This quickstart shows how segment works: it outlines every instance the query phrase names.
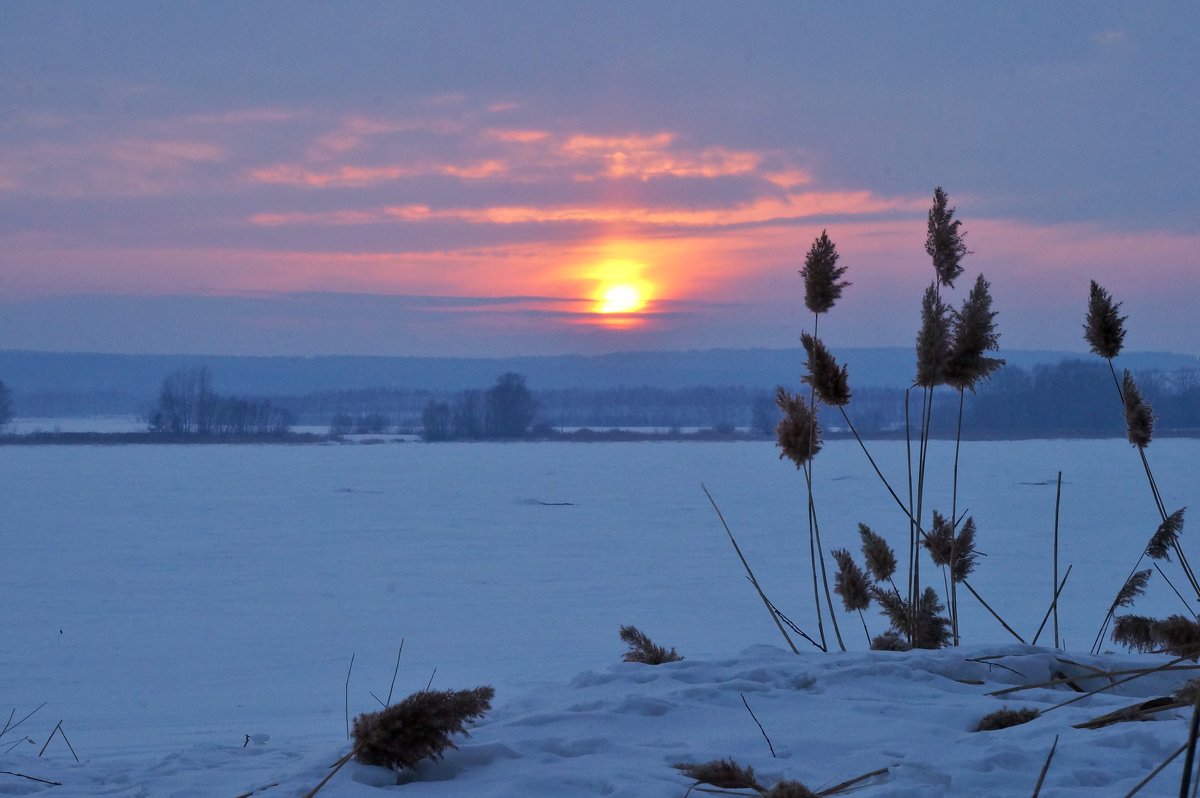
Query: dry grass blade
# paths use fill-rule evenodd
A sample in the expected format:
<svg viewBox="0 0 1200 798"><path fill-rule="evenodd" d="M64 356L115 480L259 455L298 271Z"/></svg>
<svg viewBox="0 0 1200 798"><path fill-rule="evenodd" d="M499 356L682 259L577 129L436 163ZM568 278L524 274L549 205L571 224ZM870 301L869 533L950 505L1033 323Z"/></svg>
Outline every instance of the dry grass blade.
<svg viewBox="0 0 1200 798"><path fill-rule="evenodd" d="M702 482L701 487L713 507L743 566L751 583L770 614L774 622L793 653L799 654L798 650L783 626L777 615L773 605L766 596L742 552L727 523L719 507L705 485Z"/></svg>
<svg viewBox="0 0 1200 798"><path fill-rule="evenodd" d="M1056 751L1060 735L1056 735L1053 743L1045 761L1042 767L1031 798L1038 798L1045 779Z"/></svg>
<svg viewBox="0 0 1200 798"><path fill-rule="evenodd" d="M1123 722L1130 722L1150 720L1153 714L1178 708L1189 705L1189 702L1178 700L1175 696L1154 698L1124 707L1080 723L1074 724L1072 728L1087 729L1097 729Z"/></svg>
<svg viewBox="0 0 1200 798"><path fill-rule="evenodd" d="M816 794L823 797L846 792L855 787L870 779L885 776L889 773L889 769L885 767L861 775L821 790Z"/></svg>

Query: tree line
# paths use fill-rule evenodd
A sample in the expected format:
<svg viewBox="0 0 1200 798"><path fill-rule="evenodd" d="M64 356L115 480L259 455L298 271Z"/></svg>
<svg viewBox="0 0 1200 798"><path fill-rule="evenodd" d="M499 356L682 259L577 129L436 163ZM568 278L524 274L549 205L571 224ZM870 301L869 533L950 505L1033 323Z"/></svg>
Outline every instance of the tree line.
<svg viewBox="0 0 1200 798"><path fill-rule="evenodd" d="M187 436L226 436L285 435L291 430L292 416L286 409L274 406L270 400L218 395L213 389L211 374L207 368L180 369L168 375L162 383L155 406L149 417L149 430L154 433Z"/></svg>

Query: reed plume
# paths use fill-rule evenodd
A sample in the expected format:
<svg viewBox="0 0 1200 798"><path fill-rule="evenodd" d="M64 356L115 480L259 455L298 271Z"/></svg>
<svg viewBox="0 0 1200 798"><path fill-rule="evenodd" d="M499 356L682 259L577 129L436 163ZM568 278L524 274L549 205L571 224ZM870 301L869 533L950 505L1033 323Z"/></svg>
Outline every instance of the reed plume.
<svg viewBox="0 0 1200 798"><path fill-rule="evenodd" d="M1129 370L1125 370L1123 379L1122 392L1128 440L1140 449L1146 448L1151 442L1154 424L1154 415L1151 407L1143 398Z"/></svg>
<svg viewBox="0 0 1200 798"><path fill-rule="evenodd" d="M807 354L806 366L808 373L802 381L811 385L817 398L828 405L842 407L850 402L851 393L848 383L848 374L846 365L839 366L836 360L820 339L805 332L801 336L801 342Z"/></svg>
<svg viewBox="0 0 1200 798"><path fill-rule="evenodd" d="M1161 620L1135 615L1129 615L1116 618L1112 637L1113 641L1130 649L1142 652L1162 652L1175 656L1196 659L1200 656L1200 624L1195 619L1179 615L1173 615Z"/></svg>
<svg viewBox="0 0 1200 798"><path fill-rule="evenodd" d="M494 689L487 685L470 690L420 691L379 712L361 714L355 719L353 733L356 743L355 759L363 764L377 765L394 769L411 768L423 759L439 760L446 748L457 748L450 735L469 736L465 725L489 712Z"/></svg>
<svg viewBox="0 0 1200 798"><path fill-rule="evenodd" d="M886 632L873 638L870 645L871 650L884 651L897 651L902 652L911 650L911 647L905 639L899 634L892 630Z"/></svg>
<svg viewBox="0 0 1200 798"><path fill-rule="evenodd" d="M950 307L941 300L936 284L931 284L925 291L922 302L921 325L916 344L917 360L917 372L914 384L928 388L944 383L950 351Z"/></svg>
<svg viewBox="0 0 1200 798"><path fill-rule="evenodd" d="M891 581L897 567L897 562L894 552L884 539L863 523L859 523L859 531L862 542L862 551L867 568L875 580L881 582Z"/></svg>
<svg viewBox="0 0 1200 798"><path fill-rule="evenodd" d="M954 219L955 209L948 206L948 197L940 186L935 189L932 206L928 213L926 252L931 257L938 281L941 285L953 288L954 282L963 272L961 261L967 254L971 254L963 240L965 234L960 232L961 220Z"/></svg>
<svg viewBox="0 0 1200 798"><path fill-rule="evenodd" d="M949 520L935 510L932 517L931 530L925 535L924 544L929 553L934 564L943 567L949 565L951 561L954 535L953 527Z"/></svg>
<svg viewBox="0 0 1200 798"><path fill-rule="evenodd" d="M951 340L944 373L945 382L957 390L974 389L979 379L985 379L1004 364L1005 360L986 356L986 352L998 350L998 337L994 320L997 314L992 308L989 282L980 274L974 286L965 300L961 310L953 312L951 318Z"/></svg>
<svg viewBox="0 0 1200 798"><path fill-rule="evenodd" d="M1127 317L1118 315L1121 303L1114 301L1109 293L1092 279L1090 286L1088 309L1084 326L1085 337L1093 353L1110 360L1118 356L1123 346L1125 335L1124 323Z"/></svg>
<svg viewBox="0 0 1200 798"><path fill-rule="evenodd" d="M752 767L741 765L731 758L700 763L677 763L671 766L698 783L711 785L720 789L751 789L762 793L765 789L758 781Z"/></svg>
<svg viewBox="0 0 1200 798"><path fill-rule="evenodd" d="M629 646L629 650L623 655L623 661L654 665L680 661L683 659L674 648L668 649L653 643L649 637L632 625L620 627L619 633L620 639Z"/></svg>
<svg viewBox="0 0 1200 798"><path fill-rule="evenodd" d="M951 639L951 622L941 614L945 609L933 588L926 587L915 606L899 595L873 586L871 595L878 603L896 633L910 639L912 648L935 649L947 646Z"/></svg>
<svg viewBox="0 0 1200 798"><path fill-rule="evenodd" d="M783 415L776 429L778 446L781 450L780 459L787 458L791 459L799 470L821 450L821 437L815 407L810 407L802 396L791 394L781 386L777 388L776 401Z"/></svg>
<svg viewBox="0 0 1200 798"><path fill-rule="evenodd" d="M849 283L840 279L848 268L836 266L839 257L834 243L829 239L827 232L823 230L820 236L815 240L806 256L804 267L799 271L805 285L805 306L815 314L821 314L831 309Z"/></svg>
<svg viewBox="0 0 1200 798"><path fill-rule="evenodd" d="M1177 548L1179 536L1183 528L1185 508L1181 508L1169 516L1160 525L1147 546L1146 555L1153 559L1170 561L1170 549Z"/></svg>
<svg viewBox="0 0 1200 798"><path fill-rule="evenodd" d="M840 596L846 611L850 612L863 610L869 608L871 597L869 583L863 571L854 561L849 551L845 549L834 549L831 554L838 566L835 582L834 592Z"/></svg>
<svg viewBox="0 0 1200 798"><path fill-rule="evenodd" d="M1130 607L1145 591L1152 573L1151 568L1133 573L1118 593L1113 605L1115 607Z"/></svg>

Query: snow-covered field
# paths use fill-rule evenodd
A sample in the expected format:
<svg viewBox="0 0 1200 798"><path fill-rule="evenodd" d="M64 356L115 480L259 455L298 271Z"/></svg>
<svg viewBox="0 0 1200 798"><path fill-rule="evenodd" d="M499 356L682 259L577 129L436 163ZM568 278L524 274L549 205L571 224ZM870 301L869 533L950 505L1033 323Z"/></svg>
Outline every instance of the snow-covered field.
<svg viewBox="0 0 1200 798"><path fill-rule="evenodd" d="M965 444L960 502L979 524L982 559L971 583L1028 639L1049 603L1055 474L1064 470L1060 561L1074 567L1060 604L1065 651L1055 653L1046 632L1037 650L1016 644L970 596L961 596L964 648L903 654L868 651L858 618L840 615L850 654L786 653L699 485L711 489L768 594L793 620L813 632L802 477L766 443L262 445L1 447L0 726L46 702L26 723L0 738L0 769L62 783L56 787L0 772L0 794L163 796L303 796L347 750L343 691L352 654L350 714L374 709L387 693L400 640L405 640L395 692L495 685L494 709L456 753L407 777L397 793L414 796L683 796L690 783L669 765L735 755L769 782L787 776L817 789L886 767L858 795L1029 795L1054 735L1062 735L1043 795L1122 795L1187 738L1186 712L1164 712L1161 721L1079 731L1071 725L1179 685L1188 671L1141 680L1003 732L971 733L979 717L1001 706L1046 706L1076 694L1063 687L991 698L997 687L1045 680L1052 672L1163 661L1156 657L1086 655L1105 611L1158 521L1137 455L1121 440ZM858 549L857 522L865 521L900 548L908 527L853 442L832 442L815 461L816 499L826 546ZM1148 450L1169 509L1197 504L1200 442L1164 440ZM634 624L687 659L657 667L620 663L622 624ZM383 796L391 773L351 763L319 793L323 796ZM948 510L949 444L933 443L932 506ZM1136 608L1147 615L1180 612L1179 600L1158 582ZM872 450L900 487L903 443L875 443ZM1140 795L1177 794L1181 758ZM753 708L779 755L775 759L741 699ZM57 735L37 758L58 720L81 764ZM968 660L995 655L1011 670ZM872 635L886 627L871 610Z"/></svg>

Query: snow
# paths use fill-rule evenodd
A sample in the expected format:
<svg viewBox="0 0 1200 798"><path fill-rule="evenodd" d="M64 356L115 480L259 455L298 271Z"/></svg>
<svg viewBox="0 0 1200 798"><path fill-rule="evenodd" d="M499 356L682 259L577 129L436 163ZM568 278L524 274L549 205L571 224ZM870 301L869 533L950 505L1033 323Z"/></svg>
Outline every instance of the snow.
<svg viewBox="0 0 1200 798"><path fill-rule="evenodd" d="M395 693L494 684L494 708L457 752L404 776L403 794L415 796L682 796L690 784L670 764L734 756L770 782L791 777L818 789L883 767L889 772L859 789L858 795L1029 795L1055 735L1062 735L1043 794L1123 794L1186 740L1188 712L1173 709L1150 721L1082 731L1072 725L1144 698L1168 694L1191 675L1183 670L1138 680L1002 732L971 732L982 715L1002 706L1044 708L1078 694L1061 685L997 698L986 694L1001 687L1045 680L1053 670L1112 669L1163 662L1162 657L1085 654L1111 600L1158 521L1139 459L1122 440L964 444L960 503L977 519L984 558L971 582L1028 640L1049 604L1055 476L1064 470L1060 563L1075 566L1062 598L1063 652L1045 632L1037 649L1016 643L968 596L961 595L963 648L903 654L867 651L859 619L839 614L849 653L786 652L699 486L711 489L768 595L813 634L802 477L766 443L464 444L0 447L6 490L0 513L5 539L0 605L6 609L0 659L0 711L42 710L0 740L0 769L61 782L55 787L0 773L0 794L169 796L304 795L347 750L343 689L351 656L350 713L369 711L386 695L401 638L405 641ZM899 548L908 527L853 442L830 442L815 463L815 490L825 546L857 549L857 522L867 522ZM1169 509L1196 504L1196 442L1165 439L1148 451ZM618 627L631 623L687 658L661 667L622 663ZM320 792L322 796L385 796L396 779L390 771L350 763ZM933 507L947 510L951 446L936 441L931 447ZM1159 582L1135 609L1155 616L1180 611L1179 601ZM901 487L903 443L872 444L881 466ZM1140 794L1177 793L1181 758ZM36 756L60 719L80 764L59 736ZM741 698L746 697L779 755L774 758ZM886 628L873 609L866 618L874 635Z"/></svg>

